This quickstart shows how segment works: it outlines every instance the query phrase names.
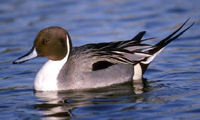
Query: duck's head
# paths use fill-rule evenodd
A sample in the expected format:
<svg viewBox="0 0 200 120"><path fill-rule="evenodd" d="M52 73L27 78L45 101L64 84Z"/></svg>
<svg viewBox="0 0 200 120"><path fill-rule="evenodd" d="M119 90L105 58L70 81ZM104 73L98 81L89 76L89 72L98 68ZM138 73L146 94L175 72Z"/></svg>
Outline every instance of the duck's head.
<svg viewBox="0 0 200 120"><path fill-rule="evenodd" d="M62 60L64 58L68 55L69 56L71 49L72 45L69 34L68 34L66 30L60 27L47 27L49 28L45 28L38 33L34 41L33 47L32 48L28 53L21 57L17 59L13 62L13 64L17 64L22 63L34 58L39 57L47 57L51 60L56 61Z"/></svg>

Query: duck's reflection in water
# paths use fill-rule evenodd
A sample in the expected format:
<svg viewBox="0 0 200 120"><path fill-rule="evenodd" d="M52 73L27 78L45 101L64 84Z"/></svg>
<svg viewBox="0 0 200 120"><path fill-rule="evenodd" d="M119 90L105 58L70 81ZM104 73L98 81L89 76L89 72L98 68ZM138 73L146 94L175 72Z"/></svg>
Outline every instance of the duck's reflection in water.
<svg viewBox="0 0 200 120"><path fill-rule="evenodd" d="M35 96L37 97L44 102L36 104L35 105L34 107L40 111L44 117L44 118L53 119L64 119L81 117L82 115L79 113L74 112L77 108L99 105L103 105L104 107L107 105L131 103L142 102L143 100L143 93L148 91L148 84L146 80L147 79L141 79L133 82L129 82L115 85L107 87L95 89L83 90L61 91L63 92L35 92ZM86 114L89 114L89 110L88 113Z"/></svg>
<svg viewBox="0 0 200 120"><path fill-rule="evenodd" d="M147 91L148 91L148 84L145 78L141 79L138 79L133 81L133 86L135 95L136 94L141 94Z"/></svg>

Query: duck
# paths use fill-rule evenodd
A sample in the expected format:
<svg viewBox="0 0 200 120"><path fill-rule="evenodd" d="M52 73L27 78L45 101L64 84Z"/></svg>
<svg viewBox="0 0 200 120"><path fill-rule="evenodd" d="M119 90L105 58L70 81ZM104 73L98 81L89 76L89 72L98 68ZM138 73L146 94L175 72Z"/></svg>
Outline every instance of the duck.
<svg viewBox="0 0 200 120"><path fill-rule="evenodd" d="M80 46L72 46L71 38L68 32L64 28L56 26L53 26L42 29L37 35L34 41L33 46L29 52L21 57L13 61L13 64L18 64L23 63L37 57L46 57L49 59L42 67L36 75L34 82L34 89L37 91L61 91L65 90L86 89L105 87L120 83L126 82L134 80L142 79L144 74L147 69L149 65L158 54L170 43L181 35L186 31L193 26L194 22L188 27L181 31L181 30L185 25L188 21L187 19L180 27L168 36L156 44L155 45L145 44L144 41L155 39L153 38L143 39L142 37L145 35L146 31L140 32L131 39L129 40L109 42L99 43L93 43Z"/></svg>

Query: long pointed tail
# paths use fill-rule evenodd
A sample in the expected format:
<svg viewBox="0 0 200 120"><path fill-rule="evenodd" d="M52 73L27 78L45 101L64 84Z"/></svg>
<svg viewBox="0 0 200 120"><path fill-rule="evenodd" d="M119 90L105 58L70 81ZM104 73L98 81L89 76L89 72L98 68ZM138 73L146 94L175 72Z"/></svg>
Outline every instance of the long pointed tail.
<svg viewBox="0 0 200 120"><path fill-rule="evenodd" d="M171 42L176 39L186 31L193 26L194 22L188 27L176 35L175 35L178 31L182 30L180 29L184 27L183 26L187 23L189 19L188 19L182 24L184 25L181 25L178 29L168 36L152 47L154 48L148 51L150 55L151 54L154 54L162 49L166 46Z"/></svg>
<svg viewBox="0 0 200 120"><path fill-rule="evenodd" d="M179 33L178 33L184 26L189 20L188 18L178 29L168 36L155 45L152 46L152 47L142 50L142 52L144 52L150 55L150 56L145 59L142 62L141 60L141 65L143 68L143 74L146 70L146 69L148 66L157 55L171 42L176 39L190 28L192 27L195 22L193 22L190 26L186 28L182 31Z"/></svg>

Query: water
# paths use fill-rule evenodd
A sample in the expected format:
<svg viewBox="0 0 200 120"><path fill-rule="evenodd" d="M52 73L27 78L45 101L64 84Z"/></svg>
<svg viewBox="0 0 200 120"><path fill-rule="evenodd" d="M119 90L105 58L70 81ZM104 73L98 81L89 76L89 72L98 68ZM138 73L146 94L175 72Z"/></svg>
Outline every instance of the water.
<svg viewBox="0 0 200 120"><path fill-rule="evenodd" d="M181 119L200 119L200 38L199 31L200 23L199 19L200 15L200 11L199 0L175 0L170 2L167 0L160 0L138 1L128 0L124 1L118 0L87 0L83 1L65 0L56 1L14 0L1 0L0 9L0 104L0 119L71 119L90 119L94 120L103 119L135 119L139 120L152 119L174 120ZM130 82L103 88L88 90L83 90L60 92L34 92L33 87L33 82L35 75L39 69L47 59L43 58L35 59L24 64L16 65L12 65L12 61L27 52L32 46L33 41L36 35L42 28L55 25L60 26L68 30L73 40L75 46L91 43L110 41L125 40L131 38L140 31L147 30L145 38L152 37L157 37L157 40L148 42L152 45L169 34L183 23L187 18L191 18L190 23L197 21L194 26L178 39L169 45L154 61L149 67L145 75L143 81Z"/></svg>

